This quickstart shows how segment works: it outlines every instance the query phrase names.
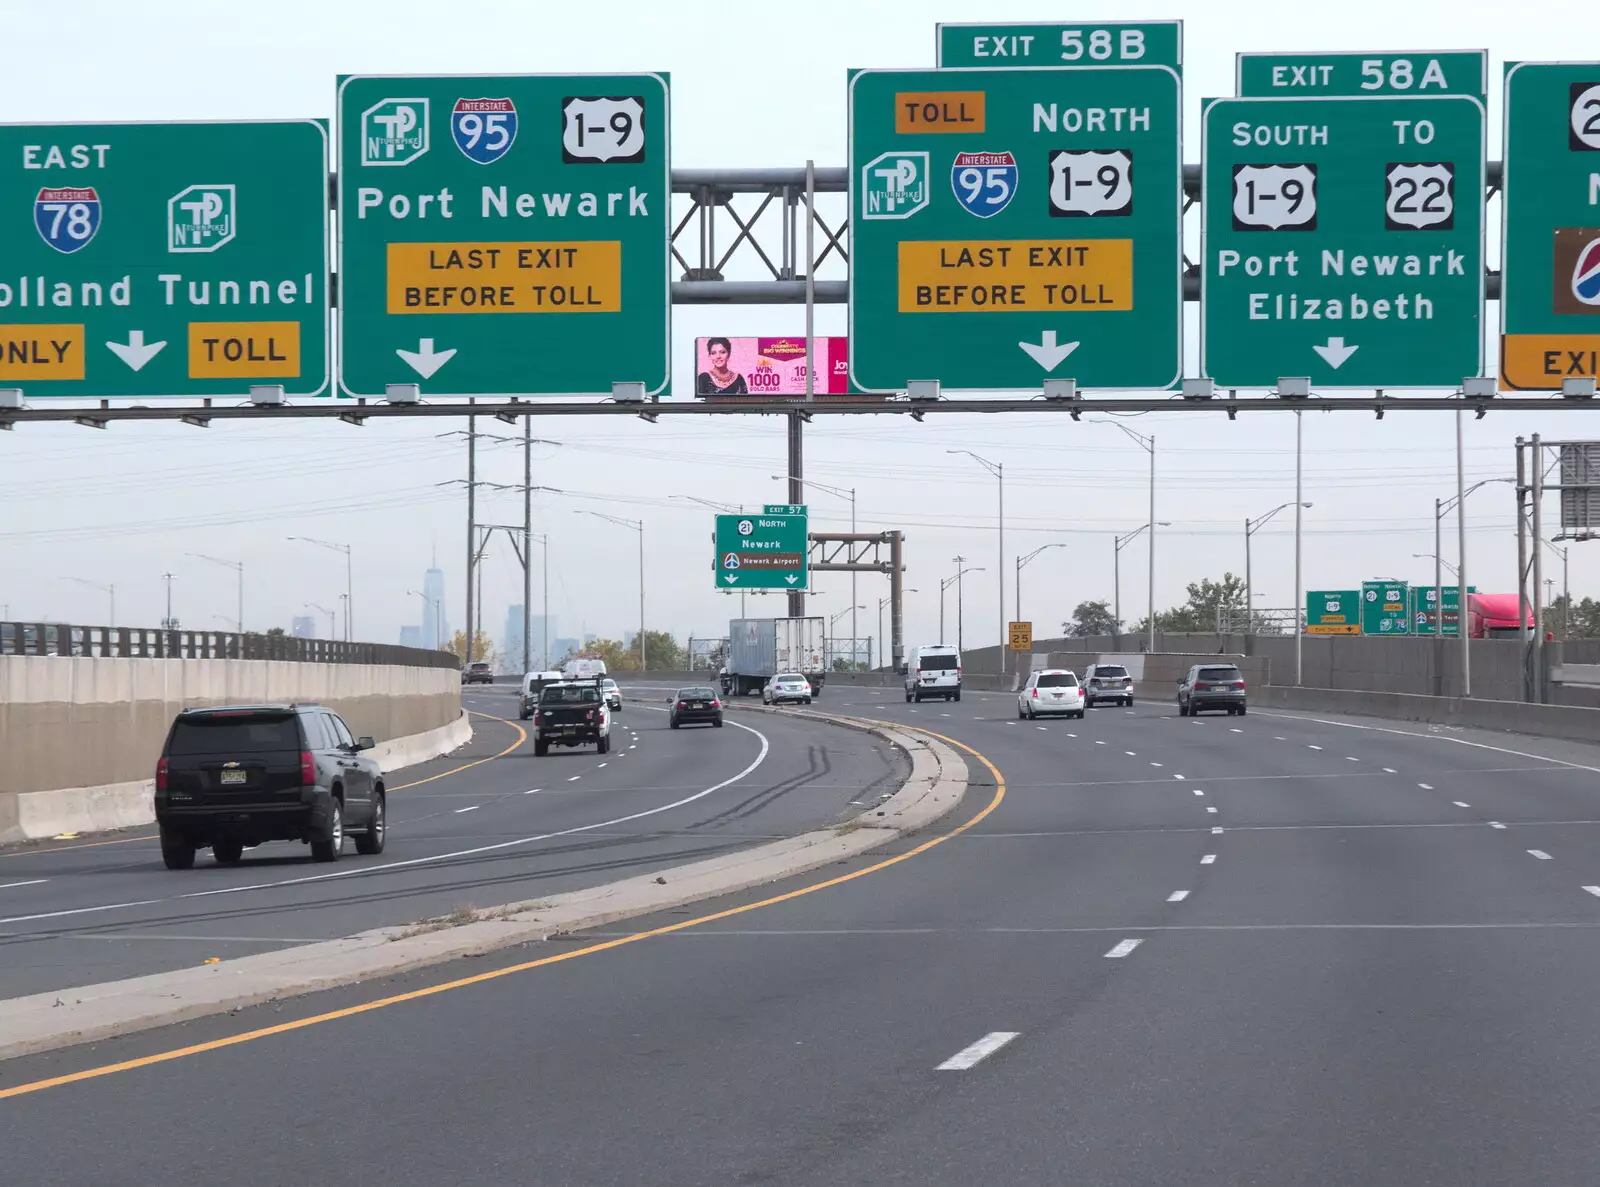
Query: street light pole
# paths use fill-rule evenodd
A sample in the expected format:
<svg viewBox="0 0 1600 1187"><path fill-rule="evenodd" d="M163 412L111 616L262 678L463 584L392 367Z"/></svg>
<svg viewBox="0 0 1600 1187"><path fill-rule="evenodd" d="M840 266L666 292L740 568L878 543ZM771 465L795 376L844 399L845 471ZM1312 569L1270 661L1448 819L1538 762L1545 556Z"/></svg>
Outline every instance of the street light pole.
<svg viewBox="0 0 1600 1187"><path fill-rule="evenodd" d="M213 557L205 554L189 553L187 555L235 570L237 574L238 584L237 607L237 628L240 634L244 633L243 618L244 596L244 565L242 561L234 561Z"/></svg>
<svg viewBox="0 0 1600 1187"><path fill-rule="evenodd" d="M1065 542L1054 542L1040 546L1026 555L1019 555L1016 559L1014 582L1014 590L1016 613L1016 621L1023 621L1021 603L1020 575L1023 568L1043 552L1053 547L1065 547Z"/></svg>
<svg viewBox="0 0 1600 1187"><path fill-rule="evenodd" d="M83 584L107 594L109 598L109 627L115 627L115 583L102 583L77 577L66 577L65 579L76 583Z"/></svg>
<svg viewBox="0 0 1600 1187"><path fill-rule="evenodd" d="M1279 505L1253 520L1248 518L1245 522L1245 557L1246 561L1245 592L1245 603L1247 619L1247 633L1253 637L1255 631L1253 609L1253 592L1251 562L1251 539L1253 534L1280 512L1292 504L1287 502ZM1313 505L1310 503L1301 503L1301 507L1308 509Z"/></svg>
<svg viewBox="0 0 1600 1187"><path fill-rule="evenodd" d="M594 516L615 524L635 530L639 535L639 551L638 555L639 575L639 602L640 624L639 632L640 672L646 671L647 657L645 630L645 581L644 558L644 520L631 520L591 510L585 510L578 513Z"/></svg>
<svg viewBox="0 0 1600 1187"><path fill-rule="evenodd" d="M1003 463L993 462L969 450L946 450L950 454L963 454L972 458L997 478L998 490L998 555L997 559L999 632L998 637L998 656L999 670L1002 675L1006 672L1006 649L1007 635L1004 608L1004 496Z"/></svg>
<svg viewBox="0 0 1600 1187"><path fill-rule="evenodd" d="M291 536L290 540L309 543L345 554L347 565L347 587L345 596L347 601L346 618L346 641L353 640L353 630L351 621L353 614L353 570L352 561L353 549L352 545L326 541L307 537ZM469 653L471 644L469 635Z"/></svg>
<svg viewBox="0 0 1600 1187"><path fill-rule="evenodd" d="M1303 488L1302 446L1303 440L1303 414L1296 409L1296 478L1295 501L1295 588L1292 612L1295 626L1295 683L1298 688L1303 682L1303 646L1304 626L1302 619L1304 599L1303 594L1302 563Z"/></svg>

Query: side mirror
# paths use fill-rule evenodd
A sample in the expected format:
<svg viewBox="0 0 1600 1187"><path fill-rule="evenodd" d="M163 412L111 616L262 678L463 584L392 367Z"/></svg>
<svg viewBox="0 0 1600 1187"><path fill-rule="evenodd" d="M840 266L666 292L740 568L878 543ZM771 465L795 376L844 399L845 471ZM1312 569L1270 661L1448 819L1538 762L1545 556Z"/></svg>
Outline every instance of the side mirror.
<svg viewBox="0 0 1600 1187"><path fill-rule="evenodd" d="M370 736L362 736L356 740L355 749L358 751L367 751L375 748L375 740Z"/></svg>

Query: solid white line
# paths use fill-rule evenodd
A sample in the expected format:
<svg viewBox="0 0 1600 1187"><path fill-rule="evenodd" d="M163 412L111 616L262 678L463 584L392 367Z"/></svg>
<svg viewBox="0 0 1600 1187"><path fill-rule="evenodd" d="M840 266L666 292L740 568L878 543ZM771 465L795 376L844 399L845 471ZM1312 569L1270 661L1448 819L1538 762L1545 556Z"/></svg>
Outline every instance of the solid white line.
<svg viewBox="0 0 1600 1187"><path fill-rule="evenodd" d="M1105 958L1110 958L1114 959L1126 957L1144 942L1142 938L1131 938L1122 940L1110 950L1104 954Z"/></svg>
<svg viewBox="0 0 1600 1187"><path fill-rule="evenodd" d="M1600 886L1587 885L1582 887L1583 890L1597 897L1600 897Z"/></svg>
<svg viewBox="0 0 1600 1187"><path fill-rule="evenodd" d="M1536 849L1530 849L1526 851L1532 856L1541 860L1552 860L1551 855L1544 851Z"/></svg>
<svg viewBox="0 0 1600 1187"><path fill-rule="evenodd" d="M1454 805L1458 807L1465 808L1469 808L1471 805L1468 803L1460 801L1453 801Z"/></svg>
<svg viewBox="0 0 1600 1187"><path fill-rule="evenodd" d="M481 805L474 805L461 808L455 810L454 814L461 814L473 811L478 810Z"/></svg>
<svg viewBox="0 0 1600 1187"><path fill-rule="evenodd" d="M991 1032L938 1065L936 1070L968 1070L1018 1037L1021 1032Z"/></svg>
<svg viewBox="0 0 1600 1187"><path fill-rule="evenodd" d="M1201 857L1201 865L1207 865L1214 864L1216 860L1216 854L1207 854Z"/></svg>
<svg viewBox="0 0 1600 1187"><path fill-rule="evenodd" d="M34 879L0 884L0 890L43 884L49 879Z"/></svg>
<svg viewBox="0 0 1600 1187"><path fill-rule="evenodd" d="M1429 734L1397 729L1281 713L1263 712L1263 716L1307 722L1335 727L1378 732L1411 738L1446 742L1535 760L1571 769L1583 770L1600 774L1600 767L1563 760L1441 734Z"/></svg>
<svg viewBox="0 0 1600 1187"><path fill-rule="evenodd" d="M1180 902L1187 898L1190 892L1186 890L1181 890L1174 892L1167 897L1167 902Z"/></svg>

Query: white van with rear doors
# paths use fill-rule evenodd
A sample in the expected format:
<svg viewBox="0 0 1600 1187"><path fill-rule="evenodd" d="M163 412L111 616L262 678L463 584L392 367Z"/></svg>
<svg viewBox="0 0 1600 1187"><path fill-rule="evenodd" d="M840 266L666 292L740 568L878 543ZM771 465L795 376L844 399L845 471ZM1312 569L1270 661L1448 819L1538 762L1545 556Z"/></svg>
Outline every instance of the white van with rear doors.
<svg viewBox="0 0 1600 1187"><path fill-rule="evenodd" d="M939 644L913 648L902 671L906 701L920 702L926 697L937 697L957 701L961 700L962 669L959 649L949 645Z"/></svg>

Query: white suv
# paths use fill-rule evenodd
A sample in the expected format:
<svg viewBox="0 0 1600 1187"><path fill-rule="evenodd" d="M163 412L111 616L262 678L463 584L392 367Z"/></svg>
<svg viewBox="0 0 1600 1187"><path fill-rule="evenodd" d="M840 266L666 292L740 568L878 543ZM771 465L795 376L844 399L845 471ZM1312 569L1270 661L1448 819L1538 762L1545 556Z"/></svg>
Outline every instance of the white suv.
<svg viewBox="0 0 1600 1187"><path fill-rule="evenodd" d="M1085 691L1072 671L1063 669L1044 669L1032 672L1018 695L1018 719L1028 719L1051 714L1062 714L1082 719L1086 713Z"/></svg>

